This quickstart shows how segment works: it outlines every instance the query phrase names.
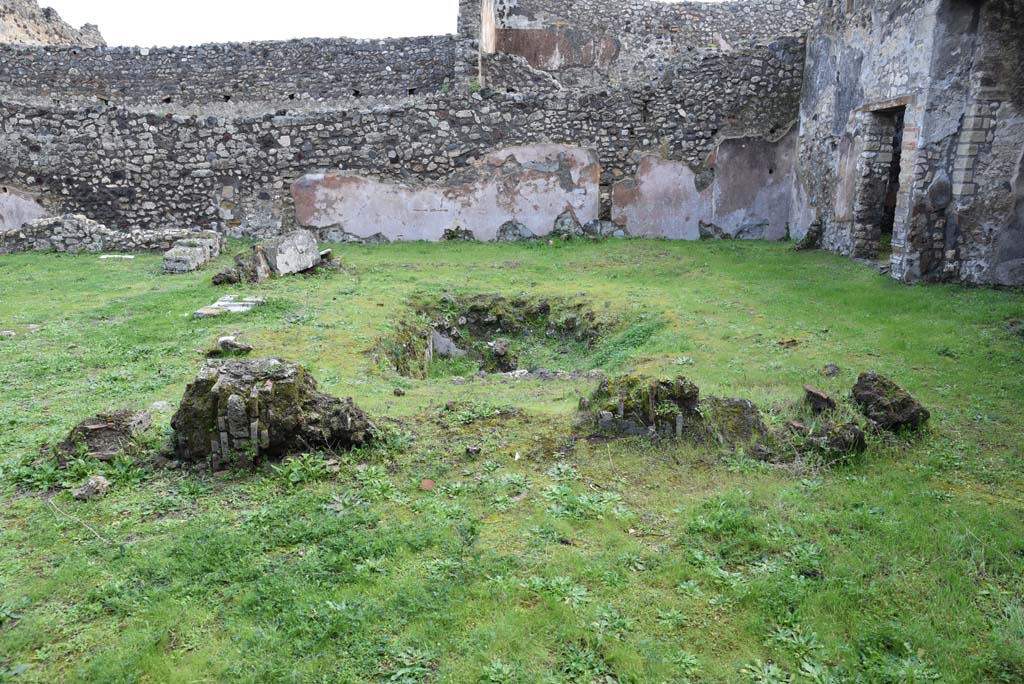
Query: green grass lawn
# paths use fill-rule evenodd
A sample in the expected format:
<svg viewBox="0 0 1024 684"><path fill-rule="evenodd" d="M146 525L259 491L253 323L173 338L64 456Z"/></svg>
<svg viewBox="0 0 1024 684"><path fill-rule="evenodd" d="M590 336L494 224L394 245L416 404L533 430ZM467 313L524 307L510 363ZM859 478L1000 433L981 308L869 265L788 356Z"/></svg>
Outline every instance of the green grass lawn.
<svg viewBox="0 0 1024 684"><path fill-rule="evenodd" d="M163 277L157 254L124 261L50 254L0 256L0 329L17 333L0 344L0 682L178 683L215 682L754 683L1023 682L1024 678L1024 307L1024 293L945 286L906 287L848 260L771 243L612 241L509 245L461 243L338 247L346 270L223 290L209 284L212 272ZM803 383L814 383L845 401L859 371L876 370L894 378L933 411L929 428L915 437L872 436L866 456L834 469L780 467L671 440L589 440L576 422L576 403L597 385L591 380L458 379L443 371L422 380L401 377L374 363L373 351L407 314L410 300L445 293L584 297L612 326L593 349L557 349L539 357L551 369L686 374L707 394L750 398L776 427L800 411ZM255 472L206 473L151 467L144 457L56 470L38 450L95 412L178 401L218 335L238 331L264 355L307 364L327 393L352 397L382 425L386 438L327 472L318 454ZM269 304L249 315L195 320L190 313L228 291L265 296ZM100 501L77 502L68 490L97 471L111 479L111 492ZM171 411L162 411L140 457L167 439ZM834 379L820 372L830 362L843 369ZM420 491L423 477L437 481L434 491Z"/></svg>

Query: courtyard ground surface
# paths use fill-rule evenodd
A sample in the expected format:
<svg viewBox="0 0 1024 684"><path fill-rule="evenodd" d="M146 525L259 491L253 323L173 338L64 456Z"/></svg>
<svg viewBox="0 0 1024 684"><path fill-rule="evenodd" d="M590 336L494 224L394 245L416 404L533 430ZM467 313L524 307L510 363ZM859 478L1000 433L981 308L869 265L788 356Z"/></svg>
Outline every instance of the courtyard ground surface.
<svg viewBox="0 0 1024 684"><path fill-rule="evenodd" d="M0 341L0 682L587 682L1021 682L1024 674L1024 293L948 286L902 286L866 267L823 253L796 253L789 245L742 242L576 241L556 244L407 244L337 247L346 270L225 289L210 285L212 271L163 277L158 254L114 261L91 255L28 254L0 257L0 328L15 334ZM802 384L812 382L845 402L860 371L878 370L907 388L933 412L928 428L918 436L871 436L865 456L834 466L774 464L673 440L593 439L576 418L578 400L595 389L596 379L475 378L465 363L436 364L426 379L399 377L375 357L415 300L448 293L583 297L608 327L594 345L542 346L524 352L524 363L552 369L687 375L706 393L752 399L776 428L801 412ZM202 473L147 465L169 435L170 413L218 335L237 332L262 355L305 363L331 395L348 396L377 419L383 439L327 469L319 453L253 472ZM169 402L132 456L102 465L82 460L61 471L38 450L95 412ZM191 313L226 293L264 296L268 303L248 314L196 320ZM113 483L103 500L75 502L68 490L99 471ZM842 369L833 379L821 374L826 363Z"/></svg>

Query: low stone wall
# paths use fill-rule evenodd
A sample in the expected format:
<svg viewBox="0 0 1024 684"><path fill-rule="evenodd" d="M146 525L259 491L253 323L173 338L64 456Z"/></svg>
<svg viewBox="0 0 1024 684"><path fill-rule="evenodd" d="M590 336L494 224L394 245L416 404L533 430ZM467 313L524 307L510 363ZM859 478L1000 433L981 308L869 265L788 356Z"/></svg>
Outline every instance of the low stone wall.
<svg viewBox="0 0 1024 684"><path fill-rule="evenodd" d="M93 252L132 252L165 251L171 248L176 241L199 238L210 238L209 234L186 229L138 230L128 231L113 230L84 216L68 214L63 216L39 219L29 222L18 228L0 232L0 255L28 251L53 251L70 253Z"/></svg>

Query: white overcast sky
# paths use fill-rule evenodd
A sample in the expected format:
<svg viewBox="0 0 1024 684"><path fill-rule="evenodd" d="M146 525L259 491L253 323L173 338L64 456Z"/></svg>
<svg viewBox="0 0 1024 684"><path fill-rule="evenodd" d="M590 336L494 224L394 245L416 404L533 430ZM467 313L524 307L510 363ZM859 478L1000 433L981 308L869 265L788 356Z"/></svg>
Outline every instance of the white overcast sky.
<svg viewBox="0 0 1024 684"><path fill-rule="evenodd" d="M168 46L220 42L321 37L377 38L455 33L459 0L285 0L281 3L262 0L40 0L40 6L52 6L66 22L76 27L89 23L97 24L109 45Z"/></svg>

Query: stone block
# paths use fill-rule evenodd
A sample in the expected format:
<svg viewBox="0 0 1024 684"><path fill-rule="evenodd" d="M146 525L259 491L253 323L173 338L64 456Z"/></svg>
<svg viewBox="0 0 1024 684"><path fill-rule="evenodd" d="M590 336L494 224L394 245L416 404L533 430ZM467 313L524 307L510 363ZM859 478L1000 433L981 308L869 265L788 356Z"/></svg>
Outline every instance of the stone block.
<svg viewBox="0 0 1024 684"><path fill-rule="evenodd" d="M277 275L287 275L306 271L320 264L320 252L316 236L309 230L300 229L270 240L264 243L264 253L273 272Z"/></svg>
<svg viewBox="0 0 1024 684"><path fill-rule="evenodd" d="M225 295L212 305L201 308L194 313L194 318L203 318L214 317L230 313L246 313L252 310L252 309L265 303L264 298L254 297L247 297L241 298L236 295Z"/></svg>
<svg viewBox="0 0 1024 684"><path fill-rule="evenodd" d="M203 246L186 244L179 242L163 255L163 272L168 273L183 273L196 271L209 262L209 251Z"/></svg>

